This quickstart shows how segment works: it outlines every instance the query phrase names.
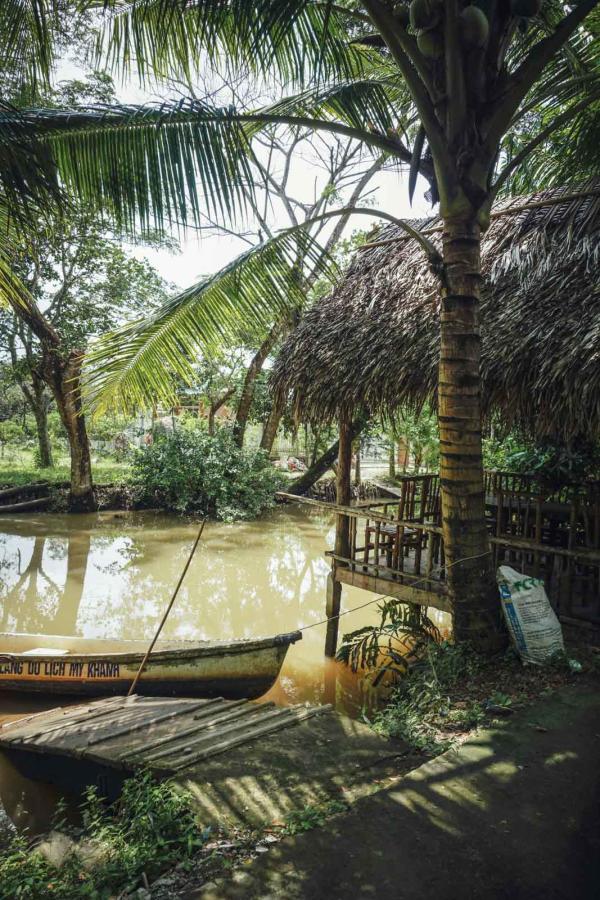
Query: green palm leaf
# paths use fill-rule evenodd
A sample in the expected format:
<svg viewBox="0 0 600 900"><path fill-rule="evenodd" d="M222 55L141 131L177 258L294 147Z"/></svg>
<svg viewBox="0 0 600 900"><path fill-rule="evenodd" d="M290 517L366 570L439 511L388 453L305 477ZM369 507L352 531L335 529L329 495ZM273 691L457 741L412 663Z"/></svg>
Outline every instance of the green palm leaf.
<svg viewBox="0 0 600 900"><path fill-rule="evenodd" d="M47 148L65 190L80 199L110 213L119 227L127 230L161 228L168 222L187 225L189 211L196 222L205 210L231 219L245 204L242 186L250 181L249 157L251 149L241 121L234 111L211 107L198 101L183 101L155 106L124 106L80 108L73 110L31 109L18 112L0 107L0 146L8 157L13 147L11 177L15 184L20 178L26 185L33 171L28 152L22 153L24 145Z"/></svg>
<svg viewBox="0 0 600 900"><path fill-rule="evenodd" d="M345 19L337 4L310 0L140 0L107 0L106 5L114 12L105 25L98 48L100 56L125 72L129 72L134 58L141 77L175 74L189 78L198 67L201 56L211 67L253 73L277 78L285 83L305 84L316 78L349 77L360 70L365 51L349 43Z"/></svg>
<svg viewBox="0 0 600 900"><path fill-rule="evenodd" d="M385 135L399 130L404 132L409 118L413 111L412 103L402 83L387 77L370 77L351 80L314 88L284 98L278 102L262 108L257 114L308 117L326 122L338 122L363 133L367 140L374 133Z"/></svg>
<svg viewBox="0 0 600 900"><path fill-rule="evenodd" d="M219 108L194 99L143 106L86 107L70 110L0 108L0 180L6 178L5 190L12 189L15 202L22 190L34 196L55 188L53 180L55 166L65 192L110 213L119 228L142 231L175 223L185 227L191 221L198 223L203 212L231 221L244 210L248 191L253 190L251 137L262 129L277 122L338 130L392 153L396 150L396 131L404 131L406 107L397 89L384 80L368 79L350 83L346 82L304 92L254 111L239 111L231 107Z"/></svg>
<svg viewBox="0 0 600 900"><path fill-rule="evenodd" d="M13 217L19 221L28 217L33 207L44 207L50 198L57 199L59 195L59 187L55 167L50 150L39 138L36 131L21 112L12 106L0 101L0 201L6 210L10 209Z"/></svg>
<svg viewBox="0 0 600 900"><path fill-rule="evenodd" d="M27 82L35 84L38 80L48 83L54 59L54 42L52 32L57 23L59 5L57 0L3 0L0 4L0 56L4 78L8 77L14 79L17 87Z"/></svg>
<svg viewBox="0 0 600 900"><path fill-rule="evenodd" d="M241 328L264 330L302 305L305 298L298 267L299 260L318 273L332 273L333 264L314 240L299 226L287 230L265 243L243 253L221 270L171 299L148 319L135 322L101 338L88 353L85 389L88 404L97 411L116 406L131 408L152 404L158 399L173 400L176 377L190 383L195 377L194 365L200 350L205 354L217 352L224 342L236 338Z"/></svg>

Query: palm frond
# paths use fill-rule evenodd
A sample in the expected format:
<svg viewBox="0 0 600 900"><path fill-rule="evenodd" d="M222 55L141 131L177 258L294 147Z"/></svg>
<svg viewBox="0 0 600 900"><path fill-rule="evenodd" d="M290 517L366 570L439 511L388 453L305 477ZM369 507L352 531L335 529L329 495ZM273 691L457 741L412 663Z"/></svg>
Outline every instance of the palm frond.
<svg viewBox="0 0 600 900"><path fill-rule="evenodd" d="M27 288L13 268L13 262L10 254L5 247L0 247L0 308L10 306L14 308L19 306L28 305L31 301L31 297Z"/></svg>
<svg viewBox="0 0 600 900"><path fill-rule="evenodd" d="M600 133L599 115L600 105L600 44L597 38L600 33L600 9L588 14L583 27L572 36L546 68L544 76L534 84L504 138L502 167L521 154L530 141L572 109L573 116L539 145L522 161L503 185L502 194L518 194L546 187L554 187L570 181L597 177L600 173L600 159L597 150ZM552 30L564 14L563 4L554 1L544 4L544 13L533 30L522 38L523 45L536 40L546 31Z"/></svg>
<svg viewBox="0 0 600 900"><path fill-rule="evenodd" d="M166 222L187 225L190 213L196 222L204 210L230 219L243 208L245 201L242 185L251 181L249 162L250 146L239 116L233 110L211 107L198 100L147 106L86 107L72 110L30 109L18 113L0 108L0 134L6 134L6 147L21 133L49 149L64 188L79 199L109 212L119 227L128 230L162 228ZM13 178L26 175L30 163L23 158L20 169L16 158Z"/></svg>
<svg viewBox="0 0 600 900"><path fill-rule="evenodd" d="M235 337L241 328L264 330L303 304L305 296L298 268L298 259L321 273L332 273L333 263L301 226L297 226L242 254L217 273L206 278L170 300L148 319L135 322L101 338L87 356L86 393L88 404L97 411L116 406L128 409L154 403L159 399L173 400L175 379L182 379L189 384L195 377L194 365L200 351L207 356L217 352L224 342Z"/></svg>
<svg viewBox="0 0 600 900"><path fill-rule="evenodd" d="M59 195L59 186L50 149L41 142L35 129L24 115L14 107L0 101L0 194L4 211L9 212L16 221L27 219L33 206L42 209L50 198L57 199Z"/></svg>
<svg viewBox="0 0 600 900"><path fill-rule="evenodd" d="M57 21L58 9L58 0L3 0L0 4L0 55L4 77L12 77L17 85L24 82L48 82L54 59L54 45L52 30Z"/></svg>
<svg viewBox="0 0 600 900"><path fill-rule="evenodd" d="M289 83L304 84L317 80L349 77L360 70L365 51L349 43L344 17L334 3L305 0L201 0L132 0L105 0L112 13L105 24L98 47L99 58L128 74L134 59L142 79L157 73L188 78L197 68L201 57L214 68L250 72Z"/></svg>
<svg viewBox="0 0 600 900"><path fill-rule="evenodd" d="M285 98L278 102L262 108L263 114L306 116L324 121L335 121L366 133L388 134L406 131L409 117L414 111L412 102L401 81L385 78L361 78L313 88Z"/></svg>

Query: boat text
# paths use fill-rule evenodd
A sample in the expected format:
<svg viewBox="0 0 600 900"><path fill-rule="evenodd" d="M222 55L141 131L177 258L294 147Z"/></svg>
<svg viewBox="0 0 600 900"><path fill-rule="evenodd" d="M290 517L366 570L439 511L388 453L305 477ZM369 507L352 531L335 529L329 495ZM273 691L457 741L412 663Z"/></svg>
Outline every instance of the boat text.
<svg viewBox="0 0 600 900"><path fill-rule="evenodd" d="M101 660L86 662L59 660L42 661L0 660L0 676L13 675L37 676L58 678L62 677L100 679L118 678L120 674L120 664L111 661Z"/></svg>

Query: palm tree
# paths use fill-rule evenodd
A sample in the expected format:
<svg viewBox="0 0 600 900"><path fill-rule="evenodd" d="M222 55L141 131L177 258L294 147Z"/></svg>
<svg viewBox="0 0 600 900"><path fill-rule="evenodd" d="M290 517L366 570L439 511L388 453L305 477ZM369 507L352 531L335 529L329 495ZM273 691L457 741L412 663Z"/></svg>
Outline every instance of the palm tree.
<svg viewBox="0 0 600 900"><path fill-rule="evenodd" d="M329 0L202 0L135 0L125 8L115 0L102 39L102 52L125 68L134 58L144 77L153 71L188 78L201 57L216 67L226 58L228 67L276 79L295 93L253 113L203 110L204 121L223 124L223 132L247 136L275 122L347 135L362 141L365 148L410 165L409 186L412 194L418 172L427 177L444 222L442 257L421 237L421 243L440 279L440 321L439 416L443 527L449 588L453 602L455 636L491 651L503 641L484 518L479 385L480 336L479 331L480 243L496 195L508 189L531 158L540 179L560 176L576 162L574 144L561 148L561 159L544 157L555 136L570 132L589 135L600 96L597 42L598 0L564 3L557 0L411 0L356 0L336 3ZM230 264L225 271L185 292L145 325L138 323L106 342L96 355L95 398L138 398L164 388L166 367L186 375L186 354L223 333L219 310L235 308L254 317L270 303L279 310L291 283L282 266L299 232L287 232ZM240 156L234 154L221 174L239 173ZM215 196L210 181L204 191Z"/></svg>

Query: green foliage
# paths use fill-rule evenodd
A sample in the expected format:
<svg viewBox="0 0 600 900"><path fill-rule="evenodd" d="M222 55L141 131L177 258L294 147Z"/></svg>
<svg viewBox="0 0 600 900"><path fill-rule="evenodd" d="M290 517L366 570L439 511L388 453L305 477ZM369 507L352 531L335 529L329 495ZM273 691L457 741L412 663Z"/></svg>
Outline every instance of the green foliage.
<svg viewBox="0 0 600 900"><path fill-rule="evenodd" d="M598 477L600 470L600 447L586 439L576 439L568 446L551 438L546 438L536 445L520 448L507 455L506 463L510 470L530 473L538 476L543 483L549 486L558 487L566 484L579 483L590 477Z"/></svg>
<svg viewBox="0 0 600 900"><path fill-rule="evenodd" d="M512 458L513 454L517 453L525 448L525 442L523 438L513 432L498 438L493 431L490 436L484 437L482 442L483 446L483 460L484 468L488 470L500 470L509 471L509 466L508 460Z"/></svg>
<svg viewBox="0 0 600 900"><path fill-rule="evenodd" d="M239 337L242 321L252 333L259 333L303 305L306 296L296 266L298 256L313 266L316 273L332 272L332 260L325 256L316 241L298 225L281 232L272 239L243 252L216 274L205 278L183 292L168 299L149 317L132 322L119 330L102 336L88 355L90 367L87 379L88 401L101 411L115 405L131 408L141 405L151 405L158 398L173 403L177 379L189 385L194 384L196 377L196 362L199 350L208 355L222 352L223 346Z"/></svg>
<svg viewBox="0 0 600 900"><path fill-rule="evenodd" d="M30 847L25 837L19 835L0 859L0 899L5 900L30 900L70 900L74 898L92 898L102 900L134 891L143 872L152 881L167 867L189 860L205 841L209 833L198 828L189 795L169 783L157 783L147 774L142 774L125 782L122 797L111 808L104 805L93 788L88 789L82 809L84 825L81 838L94 853L94 861L88 864L76 850L68 856L60 867L55 866Z"/></svg>
<svg viewBox="0 0 600 900"><path fill-rule="evenodd" d="M56 459L54 467L43 469L36 468L33 459L33 450L19 451L2 461L0 445L0 487L18 486L40 480L48 481L51 485L69 482L70 476L70 464L67 458L63 456ZM120 463L110 459L94 461L94 471L97 483L110 484L121 484L128 481L130 476L130 464Z"/></svg>
<svg viewBox="0 0 600 900"><path fill-rule="evenodd" d="M285 822L284 833L288 835L294 835L302 833L324 825L331 816L348 811L348 804L338 800L333 799L320 804L309 804L298 810L294 810L285 817Z"/></svg>
<svg viewBox="0 0 600 900"><path fill-rule="evenodd" d="M405 408L400 409L394 421L389 425L388 433L393 440L403 440L410 454L413 458L416 471L423 469L427 472L437 471L439 464L439 438L437 416L428 405L417 411Z"/></svg>
<svg viewBox="0 0 600 900"><path fill-rule="evenodd" d="M471 727L483 721L485 714L480 702L471 702L463 709L452 710L448 692L461 679L475 677L482 667L482 660L465 644L455 646L445 642L438 644L430 642L426 647L421 660L412 667L394 690L386 707L377 715L375 726L377 730L389 736L400 737L417 750L438 751L445 749L448 744L438 739L437 733L442 723L445 727L449 723L466 727Z"/></svg>
<svg viewBox="0 0 600 900"><path fill-rule="evenodd" d="M261 451L252 451L238 448L232 438L230 430L224 427L218 428L212 437L201 424L193 423L175 431L163 433L150 445L135 453L133 465L133 478L142 499L179 512L200 512L227 521L256 518L263 510L274 506L274 494L282 486L282 475L270 465L266 455Z"/></svg>
<svg viewBox="0 0 600 900"><path fill-rule="evenodd" d="M405 675L411 663L420 657L424 649L430 642L439 640L440 635L436 626L428 617L424 608L413 604L404 603L394 598L386 598L377 606L382 618L377 626L366 626L343 636L342 642L337 654L337 659L350 666L353 672L363 669L368 669L373 677L373 685L377 686L387 673L395 678L400 675Z"/></svg>

